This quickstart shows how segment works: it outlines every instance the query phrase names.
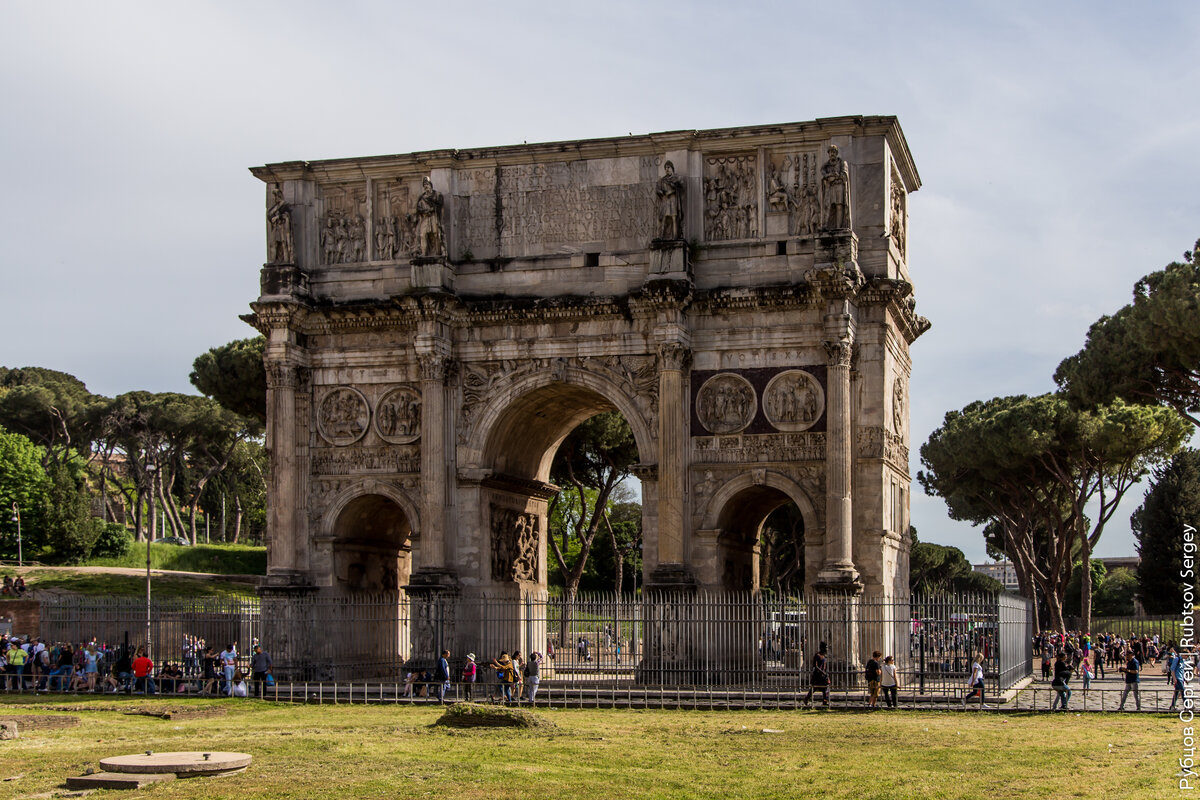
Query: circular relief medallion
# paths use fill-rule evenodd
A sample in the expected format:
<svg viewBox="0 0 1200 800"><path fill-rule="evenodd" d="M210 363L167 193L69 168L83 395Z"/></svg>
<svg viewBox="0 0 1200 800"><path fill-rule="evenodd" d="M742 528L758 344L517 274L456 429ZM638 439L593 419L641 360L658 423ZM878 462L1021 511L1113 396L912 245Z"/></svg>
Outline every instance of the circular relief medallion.
<svg viewBox="0 0 1200 800"><path fill-rule="evenodd" d="M338 387L328 392L318 405L317 422L318 429L323 438L337 446L349 445L359 440L366 432L371 417L367 402L361 393L351 387Z"/></svg>
<svg viewBox="0 0 1200 800"><path fill-rule="evenodd" d="M802 370L788 370L773 377L764 391L764 412L767 419L776 429L785 432L803 431L814 425L824 412L824 394L820 385L812 375Z"/></svg>
<svg viewBox="0 0 1200 800"><path fill-rule="evenodd" d="M377 403L374 416L374 424L376 432L382 439L390 443L403 444L409 443L419 438L421 419L421 397L419 392L411 387L403 386L388 391Z"/></svg>
<svg viewBox="0 0 1200 800"><path fill-rule="evenodd" d="M707 379L698 392L696 414L702 425L711 433L721 435L739 432L748 426L756 415L757 397L752 385L744 378L732 373L722 373Z"/></svg>

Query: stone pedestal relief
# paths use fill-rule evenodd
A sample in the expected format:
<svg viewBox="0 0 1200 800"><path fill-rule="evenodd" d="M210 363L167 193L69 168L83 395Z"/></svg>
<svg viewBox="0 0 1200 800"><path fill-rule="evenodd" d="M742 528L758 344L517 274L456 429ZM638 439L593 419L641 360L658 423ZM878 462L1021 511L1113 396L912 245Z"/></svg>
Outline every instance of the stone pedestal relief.
<svg viewBox="0 0 1200 800"><path fill-rule="evenodd" d="M451 636L455 653L476 648L477 621L438 619L437 597L487 592L515 600L545 597L547 510L553 452L575 426L597 413L618 410L634 432L642 491L643 585L651 592L760 590L756 535L769 511L793 502L803 519L804 586L845 595L904 592L907 540L877 535L907 510L890 510L882 488L907 484L910 346L930 325L916 311L906 258L908 201L921 182L894 117L849 117L801 123L328 161L290 162L254 168L266 191L268 251L250 321L268 338L269 572L271 591L310 591L335 597L353 587L401 585L423 627L411 634L411 647L432 647L435 636ZM381 514L404 543L387 550L396 575L364 556L377 551L370 527ZM647 635L684 659L693 645L688 630L658 623ZM347 565L366 564L357 578ZM528 636L532 621L512 633Z"/></svg>

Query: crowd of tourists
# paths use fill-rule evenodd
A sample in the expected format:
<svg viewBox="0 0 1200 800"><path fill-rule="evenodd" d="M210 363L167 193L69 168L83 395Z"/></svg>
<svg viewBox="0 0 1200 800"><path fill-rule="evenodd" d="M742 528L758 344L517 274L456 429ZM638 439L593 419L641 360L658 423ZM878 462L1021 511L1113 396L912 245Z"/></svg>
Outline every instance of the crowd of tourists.
<svg viewBox="0 0 1200 800"><path fill-rule="evenodd" d="M49 642L43 639L12 637L6 641L0 637L0 666L5 692L38 692L179 694L244 697L254 693L259 696L274 683L271 658L255 640L248 658L239 655L235 643L230 643L222 650L207 646L202 638L185 637L181 661L155 664L143 647L136 648L93 640L85 643Z"/></svg>
<svg viewBox="0 0 1200 800"><path fill-rule="evenodd" d="M435 698L442 704L456 677L461 687L463 699L469 702L475 700L513 704L535 701L540 685L543 654L531 652L526 660L519 650L503 651L485 664L478 662L474 653L468 653L460 670L452 670L450 662L451 654L449 650L443 650L433 670L407 671L401 696L411 698Z"/></svg>
<svg viewBox="0 0 1200 800"><path fill-rule="evenodd" d="M1069 702L1077 686L1086 692L1090 690L1092 681L1114 673L1121 676L1123 687L1117 711L1124 711L1128 698L1132 694L1137 710L1141 710L1141 686L1143 678L1158 673L1173 691L1169 710L1173 712L1184 695L1188 679L1200 670L1200 651L1182 649L1173 641L1161 641L1160 634L1122 637L1111 632L1100 633L1093 637L1088 632L1070 631L1063 633L1046 631L1033 638L1033 650L1041 665L1041 680L1049 682L1055 693L1052 709L1069 710Z"/></svg>

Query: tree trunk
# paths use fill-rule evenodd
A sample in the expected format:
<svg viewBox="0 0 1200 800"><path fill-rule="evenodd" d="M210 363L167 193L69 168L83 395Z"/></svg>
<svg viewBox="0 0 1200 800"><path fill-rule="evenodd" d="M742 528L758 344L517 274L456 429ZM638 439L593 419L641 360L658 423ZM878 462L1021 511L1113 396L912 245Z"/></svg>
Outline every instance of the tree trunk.
<svg viewBox="0 0 1200 800"><path fill-rule="evenodd" d="M240 496L235 495L234 528L233 544L237 544L239 540L243 515L243 508L240 500Z"/></svg>

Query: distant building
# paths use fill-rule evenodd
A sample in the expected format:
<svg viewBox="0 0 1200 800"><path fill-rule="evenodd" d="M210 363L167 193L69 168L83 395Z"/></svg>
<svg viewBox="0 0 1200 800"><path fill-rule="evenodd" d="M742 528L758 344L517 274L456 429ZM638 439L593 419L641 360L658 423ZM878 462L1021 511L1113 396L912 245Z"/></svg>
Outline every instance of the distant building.
<svg viewBox="0 0 1200 800"><path fill-rule="evenodd" d="M1002 562L978 564L972 565L973 571L986 575L993 578L1001 583L1006 592L1019 593L1019 584L1013 564L1009 561L1000 561Z"/></svg>

